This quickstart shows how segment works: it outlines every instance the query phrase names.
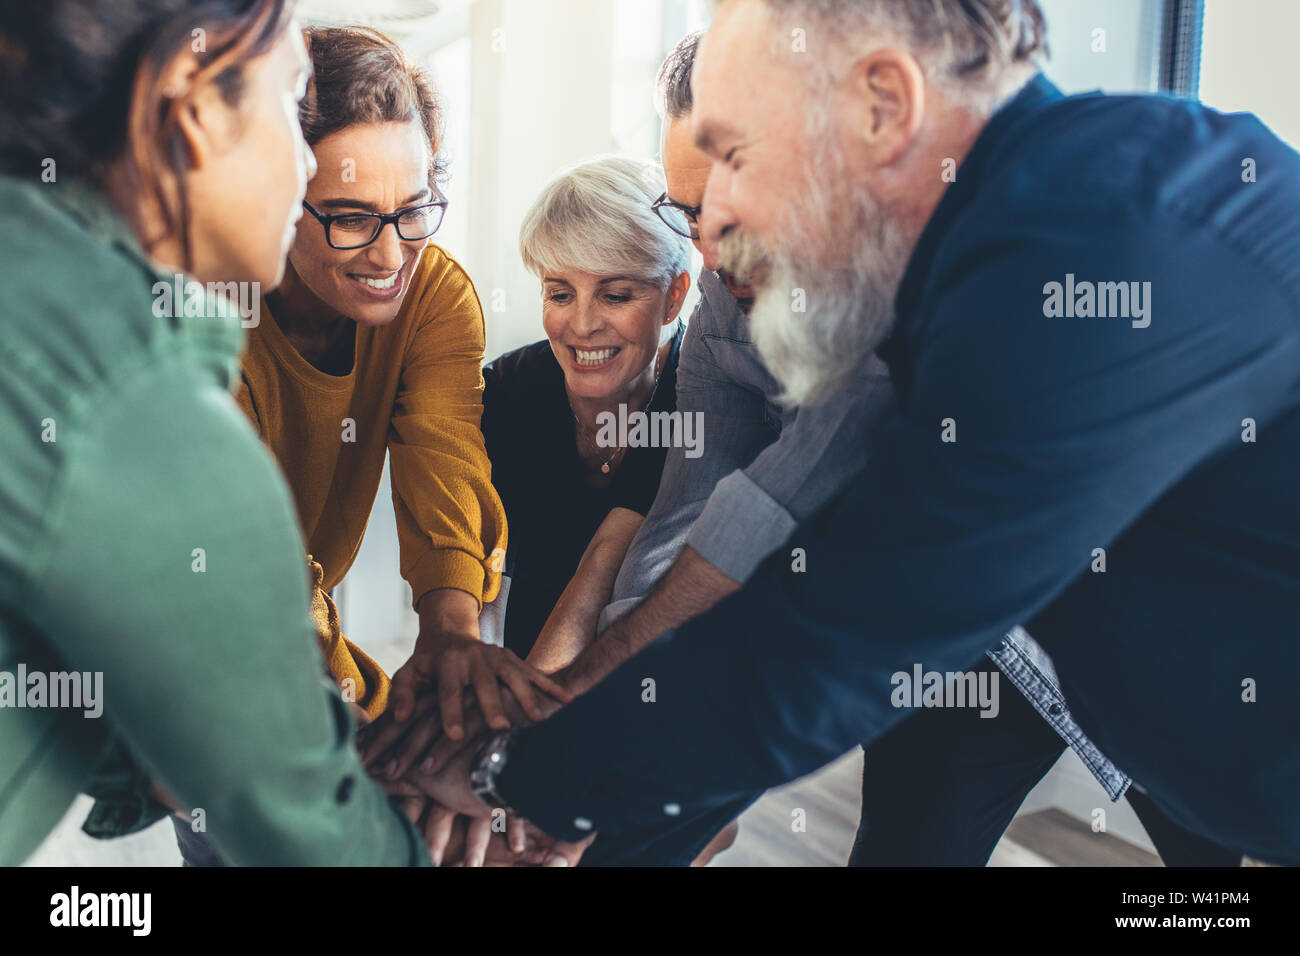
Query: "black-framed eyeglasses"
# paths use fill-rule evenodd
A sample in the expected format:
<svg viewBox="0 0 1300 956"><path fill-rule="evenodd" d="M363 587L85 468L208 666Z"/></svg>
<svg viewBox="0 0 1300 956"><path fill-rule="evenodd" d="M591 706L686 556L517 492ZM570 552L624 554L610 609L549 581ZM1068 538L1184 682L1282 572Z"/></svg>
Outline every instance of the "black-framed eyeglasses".
<svg viewBox="0 0 1300 956"><path fill-rule="evenodd" d="M700 237L698 220L702 210L702 206L690 206L670 200L665 191L652 205L652 210L676 233L696 241Z"/></svg>
<svg viewBox="0 0 1300 956"><path fill-rule="evenodd" d="M386 225L392 223L401 239L411 241L426 239L435 234L442 222L449 201L435 188L436 200L390 214L355 212L324 214L315 209L305 200L301 204L323 225L328 246L337 249L357 249L368 245L374 241Z"/></svg>

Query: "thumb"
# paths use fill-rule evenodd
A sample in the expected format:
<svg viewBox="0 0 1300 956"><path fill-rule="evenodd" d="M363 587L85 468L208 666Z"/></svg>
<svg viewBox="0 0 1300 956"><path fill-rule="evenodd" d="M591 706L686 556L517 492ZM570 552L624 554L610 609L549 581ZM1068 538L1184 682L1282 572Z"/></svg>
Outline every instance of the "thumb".
<svg viewBox="0 0 1300 956"><path fill-rule="evenodd" d="M371 723L372 719L367 711L358 704L354 702L349 702L349 707L351 711L356 725L359 730L365 727Z"/></svg>
<svg viewBox="0 0 1300 956"><path fill-rule="evenodd" d="M389 692L389 709L395 723L404 723L415 711L417 694L427 685L431 686L435 684L434 677L437 671L437 655L422 649L418 645L408 659L392 676Z"/></svg>

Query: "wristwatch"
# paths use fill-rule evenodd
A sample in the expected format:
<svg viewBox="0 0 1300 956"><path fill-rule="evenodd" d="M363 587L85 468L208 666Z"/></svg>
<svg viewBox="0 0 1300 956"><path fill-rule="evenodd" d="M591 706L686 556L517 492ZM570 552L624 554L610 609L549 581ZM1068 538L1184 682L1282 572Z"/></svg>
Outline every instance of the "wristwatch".
<svg viewBox="0 0 1300 956"><path fill-rule="evenodd" d="M507 760L507 748L513 731L505 730L493 734L481 745L471 766L469 780L472 792L489 807L502 809L510 816L517 815L496 791L496 783L499 773L505 768Z"/></svg>

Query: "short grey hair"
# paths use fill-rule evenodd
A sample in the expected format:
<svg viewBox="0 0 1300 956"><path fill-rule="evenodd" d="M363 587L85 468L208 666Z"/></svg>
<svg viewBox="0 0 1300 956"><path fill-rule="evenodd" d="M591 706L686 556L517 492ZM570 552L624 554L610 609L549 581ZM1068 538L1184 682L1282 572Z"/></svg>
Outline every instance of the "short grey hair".
<svg viewBox="0 0 1300 956"><path fill-rule="evenodd" d="M665 190L663 171L655 164L625 157L611 156L587 161L564 171L546 186L525 216L520 232L520 251L525 266L540 278L571 267L598 276L619 275L654 283L664 289L690 266L689 240L669 229L650 206Z"/></svg>
<svg viewBox="0 0 1300 956"><path fill-rule="evenodd" d="M1040 68L1049 55L1045 19L1037 0L761 0L782 27L805 29L808 43L825 43L814 55L825 70L838 72L883 40L901 45L917 59L928 81L970 110L988 114L1022 86L1028 75ZM714 12L729 0L714 0L709 4ZM786 45L790 38L783 34L775 42Z"/></svg>
<svg viewBox="0 0 1300 956"><path fill-rule="evenodd" d="M672 120L680 119L690 114L693 104L691 81L694 63L700 39L705 31L691 32L681 39L660 66L657 77L657 108L660 116Z"/></svg>

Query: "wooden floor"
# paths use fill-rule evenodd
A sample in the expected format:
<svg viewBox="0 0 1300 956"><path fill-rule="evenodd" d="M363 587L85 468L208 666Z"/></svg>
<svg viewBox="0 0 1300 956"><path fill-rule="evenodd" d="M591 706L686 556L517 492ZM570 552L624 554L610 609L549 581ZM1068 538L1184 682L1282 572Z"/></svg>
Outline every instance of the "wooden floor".
<svg viewBox="0 0 1300 956"><path fill-rule="evenodd" d="M846 864L858 823L863 755L860 748L816 773L765 795L740 818L740 830L734 846L713 859L711 866L842 866ZM1094 833L1087 824L1057 809L1046 809L1018 816L993 852L988 866L1162 866L1157 856L1109 833ZM802 820L803 831L796 830L795 820Z"/></svg>

